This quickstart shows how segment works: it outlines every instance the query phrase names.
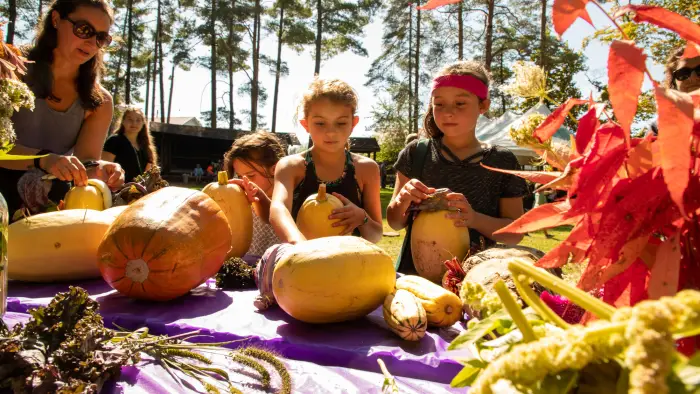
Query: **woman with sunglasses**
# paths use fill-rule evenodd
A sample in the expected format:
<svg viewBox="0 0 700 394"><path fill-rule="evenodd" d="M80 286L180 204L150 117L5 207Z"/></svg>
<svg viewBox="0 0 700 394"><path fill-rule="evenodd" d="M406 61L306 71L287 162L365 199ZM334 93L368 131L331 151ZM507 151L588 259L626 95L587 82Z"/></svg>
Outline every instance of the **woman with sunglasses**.
<svg viewBox="0 0 700 394"><path fill-rule="evenodd" d="M105 0L55 0L44 16L33 47L29 49L27 57L30 62L24 80L36 96L34 111L23 109L13 115L12 119L17 138L11 153L19 155L46 155L38 159L18 161L0 161L0 191L6 197L11 213L23 206L34 212L40 211L51 202L58 203L64 196L70 182L78 186L86 185L88 178L102 179L113 189L124 183L124 172L118 164L100 160L103 146L113 114L112 97L99 83L104 69L103 51L111 42L109 30L113 22L113 11Z"/></svg>
<svg viewBox="0 0 700 394"><path fill-rule="evenodd" d="M686 93L700 92L700 56L689 58L683 56L686 46L681 46L672 52L667 61L665 68L665 78L664 85L668 88L677 90ZM658 125L656 119L649 124L650 132L654 135L658 135Z"/></svg>

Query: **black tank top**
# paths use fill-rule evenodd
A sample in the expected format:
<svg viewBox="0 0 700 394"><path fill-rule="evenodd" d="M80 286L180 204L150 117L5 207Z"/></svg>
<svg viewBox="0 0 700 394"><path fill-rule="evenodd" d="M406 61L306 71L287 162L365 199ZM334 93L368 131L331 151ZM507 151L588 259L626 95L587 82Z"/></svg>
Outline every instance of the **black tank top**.
<svg viewBox="0 0 700 394"><path fill-rule="evenodd" d="M342 176L334 181L325 182L327 194L337 193L342 195L359 207L363 208L360 188L355 178L355 169L350 152L346 150L346 160ZM318 179L310 151L306 151L305 162L306 168L304 177L294 190L292 210L292 217L296 220L299 211L306 198L313 194L317 193L319 184L325 183ZM356 228L352 235L360 235L359 230Z"/></svg>

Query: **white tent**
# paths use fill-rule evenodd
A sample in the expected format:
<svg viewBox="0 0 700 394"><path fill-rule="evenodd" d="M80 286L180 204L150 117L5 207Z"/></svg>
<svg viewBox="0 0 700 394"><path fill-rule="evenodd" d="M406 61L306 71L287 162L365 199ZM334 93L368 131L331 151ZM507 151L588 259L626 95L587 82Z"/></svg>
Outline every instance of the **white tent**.
<svg viewBox="0 0 700 394"><path fill-rule="evenodd" d="M476 135L479 140L490 145L497 145L507 148L515 154L521 164L528 164L532 159L537 157L537 154L531 149L518 146L510 137L509 132L510 129L519 127L523 121L527 120L530 114L539 113L547 116L552 112L541 102L530 109L522 115L516 114L510 111L506 111L501 117L491 120L482 116L477 123L476 131ZM568 128L562 126L552 137L562 143L569 144L571 133Z"/></svg>

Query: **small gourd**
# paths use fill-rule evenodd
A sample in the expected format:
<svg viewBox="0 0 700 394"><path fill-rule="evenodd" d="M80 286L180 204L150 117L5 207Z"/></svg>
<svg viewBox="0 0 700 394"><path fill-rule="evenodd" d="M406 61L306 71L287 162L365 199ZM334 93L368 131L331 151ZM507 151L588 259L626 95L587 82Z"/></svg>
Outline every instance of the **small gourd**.
<svg viewBox="0 0 700 394"><path fill-rule="evenodd" d="M310 195L304 202L297 215L296 223L299 230L304 236L308 240L324 237L337 236L343 232L344 226L333 227L332 224L338 220L332 221L328 219L334 209L342 208L343 204L339 199L332 195L326 194L326 185L322 183L319 186L317 194Z"/></svg>
<svg viewBox="0 0 700 394"><path fill-rule="evenodd" d="M244 190L237 185L228 183L228 174L224 171L219 171L217 182L210 183L201 190L214 200L220 207L226 216L231 232L231 249L227 255L227 258L236 257L242 257L249 249L252 241L253 225L252 210Z"/></svg>
<svg viewBox="0 0 700 394"><path fill-rule="evenodd" d="M76 186L70 189L64 199L64 209L91 209L101 211L112 207L112 197L111 192L107 185L102 181L97 179L88 179L87 185L83 186Z"/></svg>

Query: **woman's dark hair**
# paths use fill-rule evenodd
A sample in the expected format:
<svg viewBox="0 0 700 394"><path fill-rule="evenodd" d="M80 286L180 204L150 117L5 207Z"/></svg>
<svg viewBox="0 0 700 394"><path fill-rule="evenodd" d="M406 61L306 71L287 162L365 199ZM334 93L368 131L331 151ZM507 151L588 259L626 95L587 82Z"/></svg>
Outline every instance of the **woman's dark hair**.
<svg viewBox="0 0 700 394"><path fill-rule="evenodd" d="M148 121L142 110L137 107L128 107L121 116L119 123L119 127L116 133L123 135L125 131L123 124L123 120L128 113L136 113L143 119L143 125L137 136L137 141L140 149L145 149L148 157L148 162L155 166L157 165L158 161L157 150L148 126Z"/></svg>
<svg viewBox="0 0 700 394"><path fill-rule="evenodd" d="M245 135L235 140L230 150L225 153L224 158L224 167L230 178L234 177L233 161L237 159L242 161L254 169L251 163L254 163L262 167L265 172L263 175L269 178L274 177L274 174L269 174L268 169L276 164L285 154L284 148L277 136L270 132L262 131L257 131L254 133Z"/></svg>
<svg viewBox="0 0 700 394"><path fill-rule="evenodd" d="M51 16L53 11L57 11L61 18L65 18L79 7L91 7L104 11L109 17L112 24L114 20L113 10L105 0L56 0L50 6L38 27L37 35L34 46L28 51L27 59L34 62L28 65L27 82L34 92L37 98L60 101L52 92L53 80L51 66L54 60L53 50L58 46L57 30L53 25ZM97 52L91 59L80 66L76 82L76 87L81 104L84 109L93 110L100 106L104 100L99 83L104 70L104 48L98 48Z"/></svg>

